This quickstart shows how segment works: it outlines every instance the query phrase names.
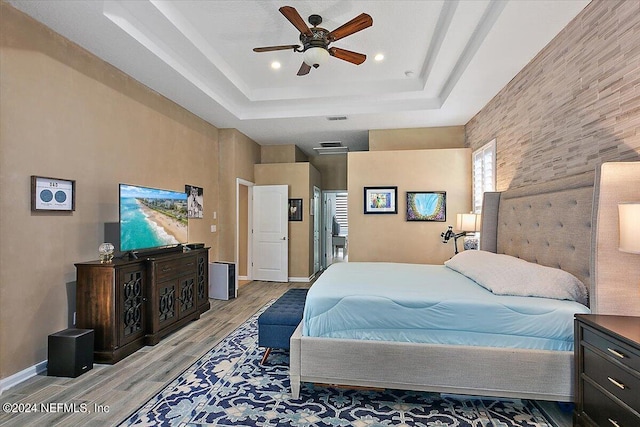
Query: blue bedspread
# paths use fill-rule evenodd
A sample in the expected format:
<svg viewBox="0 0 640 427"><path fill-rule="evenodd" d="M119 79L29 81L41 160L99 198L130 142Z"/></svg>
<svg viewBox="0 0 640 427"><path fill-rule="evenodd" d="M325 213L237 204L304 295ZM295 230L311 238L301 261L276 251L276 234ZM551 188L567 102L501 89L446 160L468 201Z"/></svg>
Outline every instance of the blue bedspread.
<svg viewBox="0 0 640 427"><path fill-rule="evenodd" d="M589 313L589 309L578 302L534 297L501 296L493 294L466 277L442 265L350 262L333 264L320 277L309 290L304 311L303 335L309 336L445 344L571 351L573 347L573 319L575 313Z"/></svg>

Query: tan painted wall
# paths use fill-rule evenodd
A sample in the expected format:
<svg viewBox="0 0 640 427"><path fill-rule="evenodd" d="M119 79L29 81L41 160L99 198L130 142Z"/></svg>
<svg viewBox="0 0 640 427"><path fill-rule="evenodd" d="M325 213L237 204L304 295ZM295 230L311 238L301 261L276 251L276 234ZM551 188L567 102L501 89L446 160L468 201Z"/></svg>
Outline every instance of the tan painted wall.
<svg viewBox="0 0 640 427"><path fill-rule="evenodd" d="M270 163L293 163L297 162L297 146L291 144L286 145L269 145L261 146L261 163L267 164Z"/></svg>
<svg viewBox="0 0 640 427"><path fill-rule="evenodd" d="M0 375L5 378L45 360L47 356L47 335L67 327L75 296L75 262L97 259L97 247L103 240L103 223L118 221L118 183L122 182L183 191L185 183L204 188L204 219L190 220L189 237L192 242L202 242L211 247L211 257L217 257L218 236L209 232L213 210L218 209L218 130L185 110L4 3L0 3L0 61L2 68L0 76L0 185L2 189L0 204ZM30 208L30 174L76 180L76 211L72 213L31 213Z"/></svg>
<svg viewBox="0 0 640 427"><path fill-rule="evenodd" d="M220 134L220 200L218 216L218 232L220 240L220 255L216 260L230 262L236 261L236 179L240 178L250 182L255 182L254 175L254 165L260 163L261 149L259 145L236 129L221 129Z"/></svg>
<svg viewBox="0 0 640 427"><path fill-rule="evenodd" d="M415 150L430 149L455 148L465 148L465 130L464 126L451 126L449 127L413 128L399 129L369 130L369 151Z"/></svg>
<svg viewBox="0 0 640 427"><path fill-rule="evenodd" d="M255 165L255 177L257 185L289 185L289 198L303 198L303 221L289 221L289 278L309 278L312 273L313 259L309 265L309 249L312 238L312 219L309 214L310 200L313 194L313 183L319 183L319 173L310 163L304 162L297 163L280 163Z"/></svg>
<svg viewBox="0 0 640 427"><path fill-rule="evenodd" d="M455 226L455 217L457 213L469 212L471 208L471 153L469 149L456 149L400 151L356 152L348 154L349 175L348 182L349 236L349 261L378 261L440 264L453 255L453 241L442 245L439 234L446 230L448 224ZM447 191L447 222L406 222L406 191ZM363 199L365 186L398 186L398 214L364 214Z"/></svg>
<svg viewBox="0 0 640 427"><path fill-rule="evenodd" d="M311 157L310 161L315 168L321 173L321 187L323 191L330 190L346 190L347 186L347 154L340 154L336 155L320 155Z"/></svg>
<svg viewBox="0 0 640 427"><path fill-rule="evenodd" d="M307 162L309 161L309 157L297 146L295 146L295 162Z"/></svg>

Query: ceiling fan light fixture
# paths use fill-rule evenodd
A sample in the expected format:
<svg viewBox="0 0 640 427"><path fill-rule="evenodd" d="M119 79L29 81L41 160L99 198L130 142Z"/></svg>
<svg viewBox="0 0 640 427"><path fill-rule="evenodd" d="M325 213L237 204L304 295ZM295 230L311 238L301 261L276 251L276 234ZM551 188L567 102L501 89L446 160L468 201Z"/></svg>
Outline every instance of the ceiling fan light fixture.
<svg viewBox="0 0 640 427"><path fill-rule="evenodd" d="M308 65L316 68L325 63L329 59L330 55L328 51L324 48L320 47L310 47L304 51L303 61Z"/></svg>
<svg viewBox="0 0 640 427"><path fill-rule="evenodd" d="M284 45L257 47L253 48L253 52L268 52L286 50L292 50L296 52L303 52L303 61L297 73L298 76L304 76L309 74L311 68L317 68L328 60L330 56L357 65L361 64L367 59L365 54L334 47L329 48L329 44L342 39L372 26L374 21L369 14L362 13L339 27L331 31L318 27L323 21L321 16L316 14L310 15L308 20L312 27L308 27L296 9L291 6L283 6L278 9L283 16L300 32L299 38L301 45Z"/></svg>

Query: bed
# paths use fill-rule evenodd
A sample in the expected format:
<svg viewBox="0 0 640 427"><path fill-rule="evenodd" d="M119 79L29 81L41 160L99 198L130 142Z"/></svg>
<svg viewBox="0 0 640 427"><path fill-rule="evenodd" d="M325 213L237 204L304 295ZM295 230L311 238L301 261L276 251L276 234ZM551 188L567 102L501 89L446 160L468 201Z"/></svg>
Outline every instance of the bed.
<svg viewBox="0 0 640 427"><path fill-rule="evenodd" d="M385 340L384 334L374 337L361 336L372 332L367 325L355 335L331 332L325 336L310 336L303 333L306 317L290 339L290 378L293 398L299 398L301 382L310 382L357 386L404 389L503 397L564 401L573 401L573 353L571 346L527 345L523 348L513 348L509 343L503 344L488 340L484 342L446 341L446 337L424 342L412 336L407 342ZM566 271L580 280L593 293L592 235L594 183L595 174L589 173L499 193L485 193L481 245L484 251L512 256L533 263ZM422 319L429 319L430 304L425 304ZM357 310L354 306L343 311L343 315ZM585 312L586 308L575 307L577 312ZM571 341L566 336L558 341ZM452 319L445 319L440 322L446 324ZM369 312L376 314L375 306ZM508 311L518 311L512 307Z"/></svg>
<svg viewBox="0 0 640 427"><path fill-rule="evenodd" d="M525 262L519 259L482 251L465 251L457 255L445 265L427 265L377 262L334 263L323 275L320 281L309 290L304 309L303 335L315 337L405 342L569 351L573 350L573 318L576 313L590 313L586 303L586 288L574 277L566 273L568 281L557 283L558 287L568 286L557 298L555 288L549 296L530 285L540 285L541 276L536 269L546 269L552 273L563 273L562 271ZM489 273L487 286L492 286L492 292L464 274L474 276L474 272ZM508 275L495 278L494 271L509 271ZM530 293L540 294L533 303ZM549 277L544 283L555 283ZM506 269L501 266L500 262L507 263Z"/></svg>

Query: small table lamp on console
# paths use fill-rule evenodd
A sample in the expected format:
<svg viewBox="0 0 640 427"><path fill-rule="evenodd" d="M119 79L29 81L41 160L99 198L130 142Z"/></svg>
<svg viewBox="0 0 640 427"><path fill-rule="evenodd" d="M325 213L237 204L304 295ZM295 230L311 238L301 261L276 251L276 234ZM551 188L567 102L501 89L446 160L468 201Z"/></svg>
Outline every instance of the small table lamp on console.
<svg viewBox="0 0 640 427"><path fill-rule="evenodd" d="M457 214L457 229L465 233L464 242L464 250L478 249L479 245L478 239L475 233L480 232L481 222L481 214L469 213L467 214Z"/></svg>

